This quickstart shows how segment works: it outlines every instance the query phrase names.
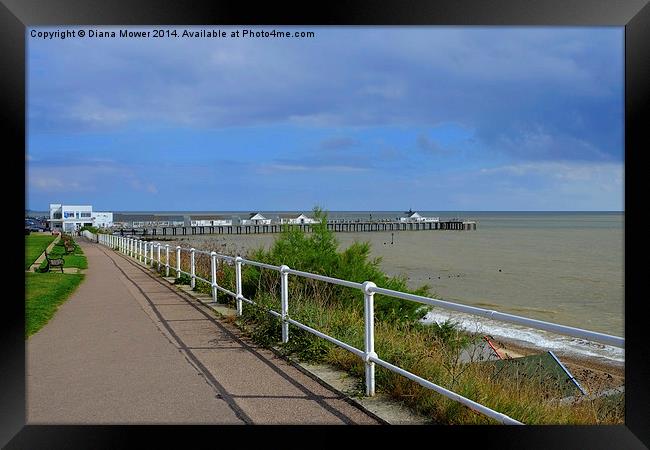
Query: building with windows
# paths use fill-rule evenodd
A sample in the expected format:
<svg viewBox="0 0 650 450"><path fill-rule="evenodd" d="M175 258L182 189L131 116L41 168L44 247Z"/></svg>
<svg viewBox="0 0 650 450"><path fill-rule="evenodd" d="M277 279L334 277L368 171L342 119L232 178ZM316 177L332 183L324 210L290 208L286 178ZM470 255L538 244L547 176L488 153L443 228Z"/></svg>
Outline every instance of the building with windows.
<svg viewBox="0 0 650 450"><path fill-rule="evenodd" d="M91 226L107 228L113 225L113 212L93 212L92 205L75 205L49 204L50 217L48 221L53 232L57 231L72 232L78 230L84 226Z"/></svg>
<svg viewBox="0 0 650 450"><path fill-rule="evenodd" d="M149 214L126 213L116 213L114 225L117 228L146 228L167 227L186 226L186 221L183 215Z"/></svg>
<svg viewBox="0 0 650 450"><path fill-rule="evenodd" d="M220 215L190 215L190 226L231 226L233 222L231 217Z"/></svg>
<svg viewBox="0 0 650 450"><path fill-rule="evenodd" d="M113 226L113 212L93 212L94 226L100 228L108 228Z"/></svg>
<svg viewBox="0 0 650 450"><path fill-rule="evenodd" d="M280 224L312 224L317 222L316 220L301 213L295 213L291 214L279 214L278 216Z"/></svg>
<svg viewBox="0 0 650 450"><path fill-rule="evenodd" d="M408 215L405 217L401 217L400 220L402 222L439 222L439 217L427 217L423 216L416 212L410 210L404 213Z"/></svg>
<svg viewBox="0 0 650 450"><path fill-rule="evenodd" d="M242 225L264 225L271 224L271 219L268 219L261 214L259 213L251 213L248 219L243 219L241 222Z"/></svg>

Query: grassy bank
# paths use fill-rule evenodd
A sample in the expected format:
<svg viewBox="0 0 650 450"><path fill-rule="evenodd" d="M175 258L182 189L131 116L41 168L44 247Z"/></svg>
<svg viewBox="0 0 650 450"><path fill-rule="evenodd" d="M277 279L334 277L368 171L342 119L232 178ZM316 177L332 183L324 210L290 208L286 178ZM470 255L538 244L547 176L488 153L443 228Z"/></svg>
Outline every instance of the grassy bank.
<svg viewBox="0 0 650 450"><path fill-rule="evenodd" d="M45 251L47 247L57 236L49 235L31 234L26 236L25 237L25 270L27 270L41 254Z"/></svg>
<svg viewBox="0 0 650 450"><path fill-rule="evenodd" d="M55 314L59 306L69 297L84 279L84 274L70 274L54 272L46 273L26 273L25 286L26 295L25 302L25 338L29 337L39 331ZM87 260L81 248L74 242L74 252L66 254L65 246L62 238L53 248L50 254L52 258L64 258L66 268L74 267L83 269L87 268ZM40 268L45 268L43 263Z"/></svg>
<svg viewBox="0 0 650 450"><path fill-rule="evenodd" d="M559 402L561 386L551 380L521 375L503 377L483 362L459 363L459 354L481 337L462 332L452 323L423 325L419 321L427 311L420 304L375 295L375 350L381 358L461 395L527 424L620 424L624 422L624 406L622 402L602 399L565 403ZM293 268L357 282L372 281L382 287L425 295L432 295L427 285L409 291L404 278L387 276L379 268L379 260L370 258L370 245L359 241L340 253L333 233L327 230L322 213L314 211L323 221L308 235L296 230L287 230L280 235L271 248L252 251L247 258L275 265L286 264ZM240 320L257 343L268 346L279 346L285 353L306 361L329 363L347 371L359 380L359 390L363 391L364 364L358 357L305 331L291 327L289 344L280 344L281 324L278 318L267 313L266 308L280 310L278 272L245 265L242 273L244 296L257 302L257 307L244 303L244 315ZM289 314L294 319L360 349L364 348L363 296L360 291L313 280L289 276ZM387 370L377 366L376 382L377 391L385 394L441 424L488 424L494 422L454 401ZM234 271L232 265L220 264L217 274L218 284L234 292ZM210 263L208 255L196 255L197 274L209 280ZM196 290L210 292L210 286L198 281ZM189 258L184 255L181 262L183 269L189 271ZM230 297L219 294L221 300L233 303Z"/></svg>
<svg viewBox="0 0 650 450"><path fill-rule="evenodd" d="M64 268L70 268L87 269L87 260L80 246L75 241L73 252L68 254L66 251L63 239L61 239L52 249L49 255L52 259L63 258L65 262L64 264ZM45 263L40 266L45 268Z"/></svg>
<svg viewBox="0 0 650 450"><path fill-rule="evenodd" d="M84 278L83 274L39 273L26 273L25 287L26 291L25 308L25 336L26 338L36 333L53 317L59 306L72 294Z"/></svg>

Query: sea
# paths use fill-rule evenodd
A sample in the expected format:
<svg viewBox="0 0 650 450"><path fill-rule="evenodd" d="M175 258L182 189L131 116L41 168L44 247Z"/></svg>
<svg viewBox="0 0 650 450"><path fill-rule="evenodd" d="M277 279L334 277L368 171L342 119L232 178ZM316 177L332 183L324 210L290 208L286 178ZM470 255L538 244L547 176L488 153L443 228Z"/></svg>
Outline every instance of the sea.
<svg viewBox="0 0 650 450"><path fill-rule="evenodd" d="M435 298L590 330L617 336L624 336L625 315L624 306L624 212L500 212L466 211L418 211L421 215L449 219L454 218L477 221L476 231L431 231L337 232L336 237L342 250L356 241L370 241L372 257L380 258L380 266L387 274L405 276L409 286L413 288L426 284ZM619 362L624 362L624 351L617 348L469 315L435 308L423 320L428 323L449 320L470 331L531 344L562 354L568 353ZM329 211L328 219L361 220L393 219L404 216L404 211ZM258 235L234 236L230 239L244 240L247 248L270 246L277 235ZM235 211L201 211L205 213L244 215ZM260 211L267 217L293 211ZM157 213L192 214L188 211L166 211ZM219 234L214 239L229 239Z"/></svg>

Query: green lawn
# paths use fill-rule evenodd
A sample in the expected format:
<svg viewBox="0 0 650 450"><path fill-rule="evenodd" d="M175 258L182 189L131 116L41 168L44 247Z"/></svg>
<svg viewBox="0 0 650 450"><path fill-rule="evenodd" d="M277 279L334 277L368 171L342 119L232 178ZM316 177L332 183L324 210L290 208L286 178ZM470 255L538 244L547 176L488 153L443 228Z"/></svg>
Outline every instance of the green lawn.
<svg viewBox="0 0 650 450"><path fill-rule="evenodd" d="M31 234L25 237L25 270L27 270L47 247L55 238L57 236L49 235L43 235Z"/></svg>
<svg viewBox="0 0 650 450"><path fill-rule="evenodd" d="M38 332L55 314L60 304L62 304L78 286L84 278L83 274L39 273L26 273L25 287L26 289L25 312L25 336L26 338Z"/></svg>
<svg viewBox="0 0 650 450"><path fill-rule="evenodd" d="M53 247L51 254L53 258L63 257L64 261L64 268L72 268L87 269L87 260L83 253L80 247L75 243L75 248L74 253L66 254L65 247L62 239Z"/></svg>

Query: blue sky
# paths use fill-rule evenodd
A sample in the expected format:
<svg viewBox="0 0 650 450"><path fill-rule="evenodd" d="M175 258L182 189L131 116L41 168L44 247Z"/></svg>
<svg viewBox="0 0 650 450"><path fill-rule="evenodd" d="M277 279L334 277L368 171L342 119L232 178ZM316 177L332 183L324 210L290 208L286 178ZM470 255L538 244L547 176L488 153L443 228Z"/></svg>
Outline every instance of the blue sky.
<svg viewBox="0 0 650 450"><path fill-rule="evenodd" d="M91 204L98 210L310 210L315 204L331 210L624 210L624 89L623 28L452 27L275 27L282 31L315 31L313 38L170 38L156 39L84 38L50 39L27 37L27 208L44 211L50 203ZM217 27L227 31L273 27Z"/></svg>

